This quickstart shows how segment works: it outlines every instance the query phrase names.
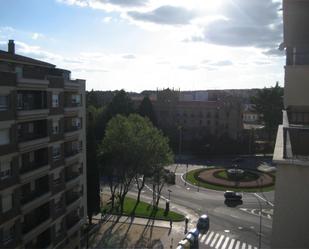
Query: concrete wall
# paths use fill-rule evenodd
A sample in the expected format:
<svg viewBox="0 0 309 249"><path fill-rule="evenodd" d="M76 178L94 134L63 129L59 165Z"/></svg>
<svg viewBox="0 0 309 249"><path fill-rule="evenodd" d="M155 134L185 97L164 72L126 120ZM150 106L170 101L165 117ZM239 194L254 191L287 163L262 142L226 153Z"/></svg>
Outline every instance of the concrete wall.
<svg viewBox="0 0 309 249"><path fill-rule="evenodd" d="M308 95L309 91L309 66L305 65L300 65L302 66L286 66L285 73L285 79L284 100L284 104L286 108L289 106L309 106L309 99Z"/></svg>
<svg viewBox="0 0 309 249"><path fill-rule="evenodd" d="M294 164L295 165L278 165L276 176L276 183L275 202L276 204L274 212L272 242L272 248L309 248L309 166L302 166Z"/></svg>

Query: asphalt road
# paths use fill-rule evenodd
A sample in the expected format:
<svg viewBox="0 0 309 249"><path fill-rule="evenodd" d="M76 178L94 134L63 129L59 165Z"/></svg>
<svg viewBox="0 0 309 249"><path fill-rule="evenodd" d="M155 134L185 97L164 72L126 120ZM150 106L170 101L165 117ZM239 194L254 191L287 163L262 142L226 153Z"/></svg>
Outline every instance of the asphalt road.
<svg viewBox="0 0 309 249"><path fill-rule="evenodd" d="M243 204L236 207L229 207L225 205L224 200L223 192L200 188L184 183L182 176L186 171L186 165L174 165L169 168L176 172L176 184L164 187L162 191L162 195L167 198L169 197L169 190L171 190L170 195L171 206L174 203L191 209L200 214L208 213L210 220L210 232L205 236L200 238L200 248L233 249L258 248L259 242L260 220L260 204L262 209L261 238L261 248L270 248L270 244L272 221L272 217L274 198L274 192L258 193L243 193ZM152 195L151 191L145 187L142 195ZM188 170L198 168L204 166L189 165Z"/></svg>

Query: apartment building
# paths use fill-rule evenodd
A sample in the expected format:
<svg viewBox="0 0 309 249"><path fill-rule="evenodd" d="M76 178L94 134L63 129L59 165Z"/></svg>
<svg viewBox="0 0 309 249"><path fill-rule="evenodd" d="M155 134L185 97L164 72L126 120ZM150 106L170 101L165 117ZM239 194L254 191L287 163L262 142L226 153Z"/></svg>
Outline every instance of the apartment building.
<svg viewBox="0 0 309 249"><path fill-rule="evenodd" d="M201 138L206 135L209 134L219 137L223 135L227 135L231 138L236 140L241 136L242 128L242 110L241 103L229 96L224 96L211 100L207 99L207 94L202 95L200 94L198 99L189 97L189 93L183 94L180 92L167 89L158 92L156 101L152 101L157 118L159 126L164 128L173 127L181 127L182 133L182 139L188 141Z"/></svg>
<svg viewBox="0 0 309 249"><path fill-rule="evenodd" d="M70 71L56 68L55 65L16 54L14 40L9 40L8 51L0 51L0 248L80 248L81 236L87 213L86 198L86 181L85 96L85 80L70 80Z"/></svg>
<svg viewBox="0 0 309 249"><path fill-rule="evenodd" d="M284 40L283 44L286 50L285 82L284 93L284 99L283 124L279 126L273 159L278 164L277 168L275 200L272 241L272 248L309 248L309 196L308 192L309 186L309 100L308 96L309 90L309 36L307 25L309 22L309 0L283 0Z"/></svg>

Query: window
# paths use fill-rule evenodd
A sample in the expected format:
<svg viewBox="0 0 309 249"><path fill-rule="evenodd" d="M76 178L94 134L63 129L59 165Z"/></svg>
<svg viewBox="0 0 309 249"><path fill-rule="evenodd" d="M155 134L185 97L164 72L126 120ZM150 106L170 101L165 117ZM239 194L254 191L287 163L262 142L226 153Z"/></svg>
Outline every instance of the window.
<svg viewBox="0 0 309 249"><path fill-rule="evenodd" d="M0 162L0 179L3 180L7 178L11 177L11 166L10 161L6 160L8 161L3 160L1 161Z"/></svg>
<svg viewBox="0 0 309 249"><path fill-rule="evenodd" d="M58 223L56 223L55 226L56 237L60 236L62 232L61 229L62 231L62 223L60 222Z"/></svg>
<svg viewBox="0 0 309 249"><path fill-rule="evenodd" d="M56 171L55 173L54 171L53 178L54 184L56 185L61 183L61 178L60 171Z"/></svg>
<svg viewBox="0 0 309 249"><path fill-rule="evenodd" d="M0 111L4 111L8 109L8 96L6 96L0 95Z"/></svg>
<svg viewBox="0 0 309 249"><path fill-rule="evenodd" d="M29 123L28 126L28 131L29 133L33 133L34 131L34 124L33 123Z"/></svg>
<svg viewBox="0 0 309 249"><path fill-rule="evenodd" d="M81 128L81 122L80 118L73 118L72 121L72 126L77 128Z"/></svg>
<svg viewBox="0 0 309 249"><path fill-rule="evenodd" d="M53 159L59 159L61 156L61 148L60 144L56 144L58 145L54 145L52 148L52 155Z"/></svg>
<svg viewBox="0 0 309 249"><path fill-rule="evenodd" d="M30 151L32 152L29 152L29 161L30 163L34 163L35 158L35 154L34 151Z"/></svg>
<svg viewBox="0 0 309 249"><path fill-rule="evenodd" d="M2 213L4 213L8 211L12 208L12 194L7 194L9 195L3 195L2 198Z"/></svg>
<svg viewBox="0 0 309 249"><path fill-rule="evenodd" d="M52 133L54 134L58 134L59 132L59 121L57 120L53 120L52 129Z"/></svg>
<svg viewBox="0 0 309 249"><path fill-rule="evenodd" d="M54 108L59 107L59 94L52 94L52 107Z"/></svg>
<svg viewBox="0 0 309 249"><path fill-rule="evenodd" d="M14 239L14 225L13 225L9 227L4 227L2 231L2 242L3 244L7 244L8 243Z"/></svg>
<svg viewBox="0 0 309 249"><path fill-rule="evenodd" d="M9 131L11 130L7 129L1 129L0 132L0 145L5 145L10 143Z"/></svg>
<svg viewBox="0 0 309 249"><path fill-rule="evenodd" d="M81 96L77 94L76 95L72 95L72 103L75 104L80 104L81 102Z"/></svg>

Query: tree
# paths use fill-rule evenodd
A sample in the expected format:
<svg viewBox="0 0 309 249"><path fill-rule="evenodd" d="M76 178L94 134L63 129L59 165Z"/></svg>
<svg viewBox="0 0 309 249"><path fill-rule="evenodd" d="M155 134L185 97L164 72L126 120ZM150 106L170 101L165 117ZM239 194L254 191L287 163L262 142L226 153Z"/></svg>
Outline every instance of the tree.
<svg viewBox="0 0 309 249"><path fill-rule="evenodd" d="M258 91L257 95L252 97L251 101L254 106L255 110L261 115L261 117L265 124L265 127L268 133L269 139L271 140L275 133L279 124L282 123L283 96L283 88L279 86L277 81L275 87L267 88Z"/></svg>
<svg viewBox="0 0 309 249"><path fill-rule="evenodd" d="M172 162L172 156L167 139L163 137L161 132L152 125L150 121L136 114L132 114L128 117L118 115L110 120L107 126L104 139L100 148L100 154L103 161L105 171L109 172L109 179L117 179L113 189L110 186L112 198L115 198L115 192L114 192L116 183L119 194L120 210L122 214L125 196L128 192L133 181L139 184L137 202L139 202L141 190L144 186L146 176L153 176L162 171L164 166ZM142 182L138 183L141 176ZM154 181L156 182L155 186L157 186L158 181Z"/></svg>
<svg viewBox="0 0 309 249"><path fill-rule="evenodd" d="M132 100L130 98L124 90L121 90L116 93L111 102L107 107L106 114L107 118L107 122L113 117L119 114L126 116L127 116L132 113L134 113L134 109Z"/></svg>
<svg viewBox="0 0 309 249"><path fill-rule="evenodd" d="M155 113L153 109L153 108L152 104L148 96L144 97L139 107L138 112L142 117L148 117L154 126L157 126L157 121Z"/></svg>
<svg viewBox="0 0 309 249"><path fill-rule="evenodd" d="M99 173L97 160L96 149L95 129L96 121L96 107L90 106L87 111L87 132L86 136L87 142L87 213L90 225L92 222L92 218L93 214L100 212L100 198Z"/></svg>

